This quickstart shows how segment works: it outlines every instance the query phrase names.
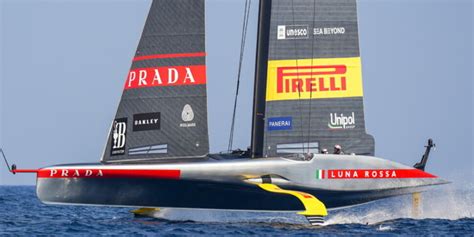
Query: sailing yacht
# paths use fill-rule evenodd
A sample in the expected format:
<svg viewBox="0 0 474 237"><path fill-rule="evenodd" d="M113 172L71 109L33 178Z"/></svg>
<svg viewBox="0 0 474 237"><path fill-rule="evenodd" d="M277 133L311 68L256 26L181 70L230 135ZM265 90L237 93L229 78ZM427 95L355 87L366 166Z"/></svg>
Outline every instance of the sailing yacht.
<svg viewBox="0 0 474 237"><path fill-rule="evenodd" d="M121 99L100 162L93 164L74 164L56 165L34 170L11 169L12 173L33 172L37 174L37 196L43 203L54 204L123 206L142 208L185 208L293 212L306 216L310 224L320 224L328 209L350 206L389 197L420 192L431 186L447 182L424 170L433 141L429 142L422 160L414 167L375 157L374 138L366 133L364 116L362 75L359 45L356 0L261 0L259 4L258 28L251 141L250 149L222 154L210 154L208 138L205 33L205 0L153 0L131 68L126 78ZM321 154L322 149L330 149L339 143L345 154Z"/></svg>

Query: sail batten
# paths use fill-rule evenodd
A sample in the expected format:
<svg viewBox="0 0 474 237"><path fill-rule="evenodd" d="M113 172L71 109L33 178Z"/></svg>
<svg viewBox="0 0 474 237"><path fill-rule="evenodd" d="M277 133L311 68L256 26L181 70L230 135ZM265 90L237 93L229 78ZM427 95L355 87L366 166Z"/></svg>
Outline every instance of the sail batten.
<svg viewBox="0 0 474 237"><path fill-rule="evenodd" d="M138 61L155 59L174 58L182 58L201 57L205 57L207 53L203 52L191 52L189 53L185 53L165 54L158 54L150 55L138 56L133 59L134 62Z"/></svg>

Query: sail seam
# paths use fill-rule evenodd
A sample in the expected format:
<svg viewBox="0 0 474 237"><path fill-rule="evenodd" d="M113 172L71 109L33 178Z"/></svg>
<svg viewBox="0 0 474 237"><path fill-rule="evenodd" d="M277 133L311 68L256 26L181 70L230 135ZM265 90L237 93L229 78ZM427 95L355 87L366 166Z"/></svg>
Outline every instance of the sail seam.
<svg viewBox="0 0 474 237"><path fill-rule="evenodd" d="M134 63L136 61L148 60L153 59L174 58L180 58L199 57L204 57L206 56L206 52L194 52L192 53L185 53L165 54L156 54L152 55L138 56L133 59Z"/></svg>
<svg viewBox="0 0 474 237"><path fill-rule="evenodd" d="M305 137L304 133L303 114L302 108L301 93L301 86L299 82L298 85L298 107L300 115L300 120L301 138L302 149L301 153L304 153L305 148L304 143ZM298 54L298 48L296 40L294 44L294 45L296 60L295 59L296 67L296 72L297 78L300 78L299 73L299 67L298 63L299 59ZM294 0L291 1L292 13L292 22L294 26L296 24L295 19L295 17Z"/></svg>
<svg viewBox="0 0 474 237"><path fill-rule="evenodd" d="M309 142L310 144L311 138L311 123L312 101L313 90L310 90L309 108L308 123L308 140L307 138L308 146L308 151L306 152L310 153ZM315 66L314 65L313 63L314 57L314 44L315 38L316 37L312 36L311 55L311 67ZM313 29L315 27L316 7L316 0L313 0L313 20L312 25ZM309 77L313 78L313 70L311 70L311 76Z"/></svg>

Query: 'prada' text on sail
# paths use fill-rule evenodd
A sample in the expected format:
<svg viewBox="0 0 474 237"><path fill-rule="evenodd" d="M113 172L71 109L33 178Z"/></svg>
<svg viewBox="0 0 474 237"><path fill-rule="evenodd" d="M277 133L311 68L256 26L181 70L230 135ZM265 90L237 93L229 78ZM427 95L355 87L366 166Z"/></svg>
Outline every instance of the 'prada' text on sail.
<svg viewBox="0 0 474 237"><path fill-rule="evenodd" d="M134 69L129 72L127 80L125 85L125 89L140 88L144 87L167 86L174 86L193 85L206 84L206 69L204 65L195 65L191 66L180 66L164 67L144 68L140 68Z"/></svg>

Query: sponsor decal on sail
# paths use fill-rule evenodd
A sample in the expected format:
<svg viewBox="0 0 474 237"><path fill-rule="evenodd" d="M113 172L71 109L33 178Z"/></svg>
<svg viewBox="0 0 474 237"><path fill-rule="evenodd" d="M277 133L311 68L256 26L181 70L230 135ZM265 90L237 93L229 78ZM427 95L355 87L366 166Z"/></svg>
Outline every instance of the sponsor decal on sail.
<svg viewBox="0 0 474 237"><path fill-rule="evenodd" d="M353 111L352 114L348 116L346 116L342 113L339 114L335 113L330 113L330 120L328 124L328 127L331 129L352 129L356 127L355 113Z"/></svg>
<svg viewBox="0 0 474 237"><path fill-rule="evenodd" d="M133 131L141 131L154 130L158 130L160 129L161 119L161 114L160 112L157 112L153 113L148 113L134 114L133 117Z"/></svg>
<svg viewBox="0 0 474 237"><path fill-rule="evenodd" d="M436 176L430 174L420 170L416 169L375 169L377 170L369 169L358 169L352 170L346 169L348 170L317 170L315 175L316 179L389 179L412 178L436 178Z"/></svg>
<svg viewBox="0 0 474 237"><path fill-rule="evenodd" d="M129 148L128 153L128 155L138 155L157 154L167 154L168 152L168 144L156 144L154 145L150 145L137 147Z"/></svg>
<svg viewBox="0 0 474 237"><path fill-rule="evenodd" d="M268 131L283 130L291 130L292 128L292 117L274 117L272 118L268 118L268 122L267 127Z"/></svg>
<svg viewBox="0 0 474 237"><path fill-rule="evenodd" d="M363 96L360 57L352 58L307 59L293 60L273 60L268 62L267 84L266 101L283 100L314 99L331 98L359 97Z"/></svg>
<svg viewBox="0 0 474 237"><path fill-rule="evenodd" d="M345 27L316 27L318 28L313 28L313 35L341 35L345 34L346 30Z"/></svg>
<svg viewBox="0 0 474 237"><path fill-rule="evenodd" d="M191 106L192 105L186 104L183 108L181 115L181 118L184 123L180 123L180 127L183 127L187 128L192 127L196 127L196 123L192 121L194 120L194 112Z"/></svg>
<svg viewBox="0 0 474 237"><path fill-rule="evenodd" d="M278 25L277 30L277 40L294 39L305 39L309 38L309 26L307 25Z"/></svg>
<svg viewBox="0 0 474 237"><path fill-rule="evenodd" d="M126 135L127 131L127 118L118 118L120 119L115 119L112 126L111 145L111 156L117 155L121 155L125 154Z"/></svg>
<svg viewBox="0 0 474 237"><path fill-rule="evenodd" d="M206 84L206 65L193 65L191 66L171 66L163 67L143 68L139 68L131 70L128 75L125 85L125 90L129 89L138 88L154 87L165 86L182 86L197 85Z"/></svg>

